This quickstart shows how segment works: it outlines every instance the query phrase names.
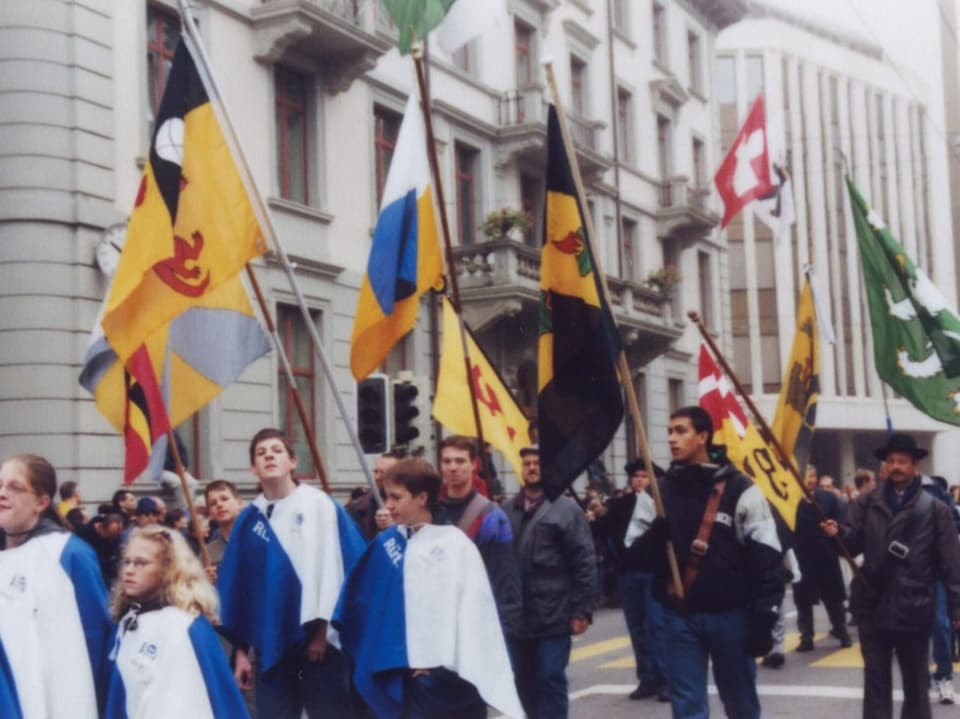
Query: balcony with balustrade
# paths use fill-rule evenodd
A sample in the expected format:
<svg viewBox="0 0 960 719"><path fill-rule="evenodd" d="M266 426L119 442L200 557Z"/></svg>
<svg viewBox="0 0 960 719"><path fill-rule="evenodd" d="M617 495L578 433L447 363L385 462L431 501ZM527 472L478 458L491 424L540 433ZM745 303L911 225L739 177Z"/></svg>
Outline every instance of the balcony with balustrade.
<svg viewBox="0 0 960 719"><path fill-rule="evenodd" d="M361 0L263 0L262 4L253 8L251 15L256 45L255 57L265 63L276 64L291 56L309 59L317 68L327 92L333 94L345 91L356 78L374 68L378 58L388 51L392 45L389 18L380 3Z"/></svg>
<svg viewBox="0 0 960 719"><path fill-rule="evenodd" d="M709 208L708 201L711 192L708 188L691 186L686 176L678 175L660 184L658 208L656 215L657 223L657 233L659 237L673 237L692 241L701 238L719 223L720 217Z"/></svg>
<svg viewBox="0 0 960 719"><path fill-rule="evenodd" d="M499 127L497 146L498 160L502 164L512 159L545 168L546 125L548 112L548 102L543 89L537 86L505 92L497 101L496 113ZM605 127L605 123L568 114L568 122L581 172L585 179L602 173L611 167L612 159L600 150L599 134Z"/></svg>
<svg viewBox="0 0 960 719"><path fill-rule="evenodd" d="M500 320L507 317L519 319L521 325L528 328L530 336L535 337L539 326L540 268L540 253L538 249L507 238L501 238L454 248L454 260L466 321L477 332L489 330ZM639 366L665 351L683 332L672 320L668 294L644 284L608 276L611 309L624 339L631 366Z"/></svg>

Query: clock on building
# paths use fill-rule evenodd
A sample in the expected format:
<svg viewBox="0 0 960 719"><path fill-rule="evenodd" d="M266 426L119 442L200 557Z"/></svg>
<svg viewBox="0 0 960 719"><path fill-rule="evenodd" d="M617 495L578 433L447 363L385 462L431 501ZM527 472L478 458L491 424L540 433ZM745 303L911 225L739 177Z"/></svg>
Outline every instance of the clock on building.
<svg viewBox="0 0 960 719"><path fill-rule="evenodd" d="M118 266L127 227L127 223L118 223L105 228L96 249L96 261L99 268L106 276L111 277L115 274Z"/></svg>

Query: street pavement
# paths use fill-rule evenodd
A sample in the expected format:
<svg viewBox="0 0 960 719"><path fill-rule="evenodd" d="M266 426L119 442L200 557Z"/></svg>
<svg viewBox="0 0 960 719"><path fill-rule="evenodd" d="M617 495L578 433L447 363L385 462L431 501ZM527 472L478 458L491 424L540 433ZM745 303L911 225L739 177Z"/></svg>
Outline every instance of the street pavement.
<svg viewBox="0 0 960 719"><path fill-rule="evenodd" d="M784 607L787 613L786 664L781 670L773 670L758 666L758 688L764 717L807 719L814 717L830 717L850 719L861 716L862 684L862 661L854 627L850 627L855 646L840 650L839 641L828 635L829 624L820 606L815 616L817 632L814 652L798 653L794 650L799 640L791 598L789 593ZM652 719L668 719L671 715L669 704L650 699L635 701L626 696L636 687L635 665L621 609L602 609L595 614L594 623L585 635L575 638L569 668L572 719L615 719L619 717L648 717ZM939 705L932 696L934 718L960 717L960 707ZM711 697L711 717L725 716L711 679L709 690ZM898 717L900 696L897 690L894 711ZM899 671L894 667L895 686L899 687ZM960 665L955 665L955 673L960 671Z"/></svg>

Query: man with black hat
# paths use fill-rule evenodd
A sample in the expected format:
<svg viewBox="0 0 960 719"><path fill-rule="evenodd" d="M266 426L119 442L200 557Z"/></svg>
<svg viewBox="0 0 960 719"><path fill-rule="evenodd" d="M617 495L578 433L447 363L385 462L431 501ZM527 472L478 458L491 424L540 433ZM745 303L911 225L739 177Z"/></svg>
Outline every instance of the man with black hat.
<svg viewBox="0 0 960 719"><path fill-rule="evenodd" d="M656 696L659 701L669 701L664 673L662 645L662 608L651 596L656 562L648 552L638 550L633 546L656 515L654 501L648 490L651 479L643 459L634 459L623 467L629 479L627 487L622 496L609 500L607 512L603 519L603 532L608 538L621 572L619 583L622 606L635 658L638 686L628 697L635 700ZM659 477L664 473L654 462L654 473Z"/></svg>
<svg viewBox="0 0 960 719"><path fill-rule="evenodd" d="M877 449L874 455L885 463L887 478L874 491L859 497L850 507L846 526L841 529L833 519L822 523L825 533L832 537L840 531L851 554L864 553L863 579L855 578L851 587L851 608L857 621L864 664L864 719L886 719L892 717L891 659L895 651L901 670L904 698L901 716L905 719L925 719L931 717L928 689L928 652L935 611L935 582L940 579L946 588L949 612L954 628L960 628L960 543L949 508L922 490L918 462L928 454L907 434L892 434L884 447Z"/></svg>

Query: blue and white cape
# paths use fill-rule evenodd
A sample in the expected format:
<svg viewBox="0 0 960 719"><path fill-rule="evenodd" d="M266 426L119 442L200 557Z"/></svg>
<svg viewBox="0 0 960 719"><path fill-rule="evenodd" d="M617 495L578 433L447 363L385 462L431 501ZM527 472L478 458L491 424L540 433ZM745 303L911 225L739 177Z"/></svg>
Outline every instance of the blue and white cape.
<svg viewBox="0 0 960 719"><path fill-rule="evenodd" d="M0 708L15 701L22 717L97 719L106 696L106 660L112 627L107 608L107 595L95 552L80 539L66 532L51 532L33 537L19 547L0 552L0 646L6 662L0 661L0 686Z"/></svg>
<svg viewBox="0 0 960 719"><path fill-rule="evenodd" d="M378 718L395 719L403 710L403 673L410 669L447 668L475 686L484 701L509 717L523 717L493 594L481 556L472 541L457 527L426 525L407 540L402 527L392 527L375 537L346 581L332 622L337 632L330 635L355 663L354 684Z"/></svg>
<svg viewBox="0 0 960 719"><path fill-rule="evenodd" d="M176 607L170 606L137 614L134 623L132 611L118 625L111 658L114 662L105 719L249 719L249 715L216 633L205 617L196 617Z"/></svg>
<svg viewBox="0 0 960 719"><path fill-rule="evenodd" d="M270 520L266 516L268 501L261 495L236 520L218 574L217 588L220 594L222 627L229 639L244 641L257 649L260 659L260 671L264 672L277 664L291 647L304 640L303 626L314 619L329 620L332 616L344 577L362 553L365 543L354 522L336 502L315 488L301 483L290 495L273 503Z"/></svg>

